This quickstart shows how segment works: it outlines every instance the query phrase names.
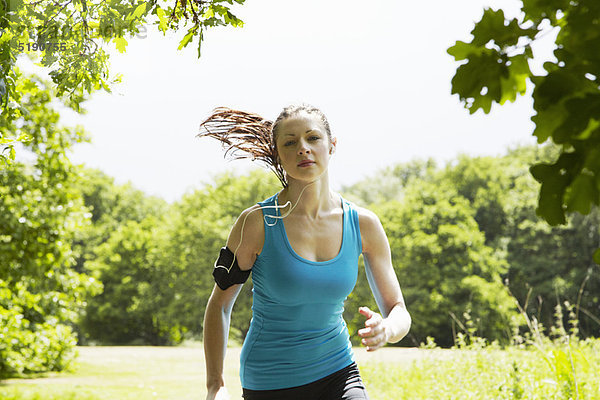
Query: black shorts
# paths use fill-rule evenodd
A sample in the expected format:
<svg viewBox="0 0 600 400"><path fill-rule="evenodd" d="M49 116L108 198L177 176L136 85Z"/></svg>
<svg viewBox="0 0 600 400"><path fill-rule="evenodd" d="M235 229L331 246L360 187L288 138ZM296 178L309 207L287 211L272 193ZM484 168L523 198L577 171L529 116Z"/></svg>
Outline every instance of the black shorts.
<svg viewBox="0 0 600 400"><path fill-rule="evenodd" d="M243 398L246 400L369 400L366 390L360 376L357 365L353 362L352 364L336 372L316 381L300 386L289 388L273 390L251 390L243 388Z"/></svg>

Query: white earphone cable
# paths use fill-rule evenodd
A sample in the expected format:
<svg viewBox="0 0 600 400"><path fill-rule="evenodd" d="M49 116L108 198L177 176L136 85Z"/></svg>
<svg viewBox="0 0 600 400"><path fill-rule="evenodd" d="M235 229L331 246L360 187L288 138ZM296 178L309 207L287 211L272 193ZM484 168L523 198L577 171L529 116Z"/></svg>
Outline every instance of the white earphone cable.
<svg viewBox="0 0 600 400"><path fill-rule="evenodd" d="M288 200L285 205L262 206L251 211L246 214L243 221L240 236L240 241L237 247L234 252L234 256L231 264L228 269L225 266L215 265L215 268L222 268L226 269L228 273L231 269L235 261L237 252L242 243L243 239L243 232L246 220L249 215L254 211L260 210L264 208L275 208L275 209L287 207L291 202ZM305 189L312 184L317 182L319 179L327 170L324 170L314 181L304 186L304 187L300 193L296 202L290 210L286 214L282 216L272 215L264 215L263 218L266 225L270 226L274 226L279 221L275 221L273 224L269 224L266 219L266 217L270 217L276 219L282 219L288 216L298 204L301 197Z"/></svg>

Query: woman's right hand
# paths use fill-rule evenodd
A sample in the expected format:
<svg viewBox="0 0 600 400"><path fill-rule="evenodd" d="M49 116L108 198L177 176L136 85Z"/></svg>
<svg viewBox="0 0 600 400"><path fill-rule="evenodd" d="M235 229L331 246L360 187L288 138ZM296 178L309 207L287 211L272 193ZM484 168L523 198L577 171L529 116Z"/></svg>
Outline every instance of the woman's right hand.
<svg viewBox="0 0 600 400"><path fill-rule="evenodd" d="M224 386L222 386L217 389L211 390L209 388L206 400L230 400L230 396L227 390Z"/></svg>

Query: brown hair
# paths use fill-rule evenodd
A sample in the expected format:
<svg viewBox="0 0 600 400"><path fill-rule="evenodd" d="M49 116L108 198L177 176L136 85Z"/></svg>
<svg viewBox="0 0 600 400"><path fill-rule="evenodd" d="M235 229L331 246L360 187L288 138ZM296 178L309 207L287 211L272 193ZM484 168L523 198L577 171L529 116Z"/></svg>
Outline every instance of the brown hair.
<svg viewBox="0 0 600 400"><path fill-rule="evenodd" d="M230 151L234 159L250 158L264 162L276 175L281 182L284 188L288 186L287 177L285 171L278 160L276 142L277 128L282 121L303 112L316 115L325 128L328 138L331 144L331 135L329 123L320 109L307 104L303 103L298 105L291 105L284 108L273 123L256 114L224 107L218 107L214 109L212 114L200 124L200 129L205 131L198 134L197 137L209 136L219 140L226 149L224 158ZM243 154L237 154L239 150Z"/></svg>

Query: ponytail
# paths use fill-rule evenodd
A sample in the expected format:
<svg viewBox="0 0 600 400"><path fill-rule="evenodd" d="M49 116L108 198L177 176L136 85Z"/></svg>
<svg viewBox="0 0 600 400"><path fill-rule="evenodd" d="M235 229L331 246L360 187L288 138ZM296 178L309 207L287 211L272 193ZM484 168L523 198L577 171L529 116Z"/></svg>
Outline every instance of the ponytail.
<svg viewBox="0 0 600 400"><path fill-rule="evenodd" d="M233 159L242 159L249 158L253 161L258 160L266 164L275 174L285 189L288 185L287 178L283 167L279 164L272 129L274 123L256 114L232 109L225 107L216 107L210 116L200 124L200 132L197 137L209 136L219 140L225 150L225 158L230 151Z"/></svg>

